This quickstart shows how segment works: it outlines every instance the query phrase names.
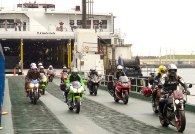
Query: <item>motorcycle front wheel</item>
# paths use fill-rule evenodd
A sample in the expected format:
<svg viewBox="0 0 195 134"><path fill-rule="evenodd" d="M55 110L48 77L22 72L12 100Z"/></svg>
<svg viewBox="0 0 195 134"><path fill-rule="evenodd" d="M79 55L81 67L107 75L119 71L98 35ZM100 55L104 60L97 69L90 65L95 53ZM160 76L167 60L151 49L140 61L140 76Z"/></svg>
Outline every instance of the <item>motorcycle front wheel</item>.
<svg viewBox="0 0 195 134"><path fill-rule="evenodd" d="M75 101L75 105L74 110L77 114L78 113L80 112L80 99L76 99Z"/></svg>
<svg viewBox="0 0 195 134"><path fill-rule="evenodd" d="M185 112L183 111L178 110L176 117L177 119L176 123L176 127L179 133L180 131L181 133L185 130L186 122Z"/></svg>
<svg viewBox="0 0 195 134"><path fill-rule="evenodd" d="M123 102L125 104L129 103L128 102L129 97L128 92L126 92L124 93Z"/></svg>

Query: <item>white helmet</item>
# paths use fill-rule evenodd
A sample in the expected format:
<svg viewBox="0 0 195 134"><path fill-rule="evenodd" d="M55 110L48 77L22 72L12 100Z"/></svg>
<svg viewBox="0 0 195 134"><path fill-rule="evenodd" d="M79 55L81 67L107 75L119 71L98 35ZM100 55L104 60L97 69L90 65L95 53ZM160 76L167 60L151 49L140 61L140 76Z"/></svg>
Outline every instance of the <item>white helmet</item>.
<svg viewBox="0 0 195 134"><path fill-rule="evenodd" d="M41 63L39 63L38 66L43 66L43 64Z"/></svg>
<svg viewBox="0 0 195 134"><path fill-rule="evenodd" d="M33 67L31 66L36 66L36 63L31 63L30 66L31 69Z"/></svg>
<svg viewBox="0 0 195 134"><path fill-rule="evenodd" d="M175 76L177 72L177 66L174 64L169 64L168 67L168 74L171 76Z"/></svg>
<svg viewBox="0 0 195 134"><path fill-rule="evenodd" d="M122 70L123 68L123 66L119 65L117 66L117 70Z"/></svg>
<svg viewBox="0 0 195 134"><path fill-rule="evenodd" d="M44 69L44 66L42 65L41 64L40 69Z"/></svg>
<svg viewBox="0 0 195 134"><path fill-rule="evenodd" d="M31 69L33 72L37 72L37 66L36 65L32 65Z"/></svg>

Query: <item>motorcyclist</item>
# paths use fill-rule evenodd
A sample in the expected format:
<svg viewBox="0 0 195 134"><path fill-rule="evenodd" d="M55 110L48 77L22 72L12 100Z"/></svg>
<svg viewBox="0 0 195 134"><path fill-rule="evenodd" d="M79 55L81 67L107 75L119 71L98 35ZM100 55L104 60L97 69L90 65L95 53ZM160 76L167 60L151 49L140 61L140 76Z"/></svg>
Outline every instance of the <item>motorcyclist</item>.
<svg viewBox="0 0 195 134"><path fill-rule="evenodd" d="M40 71L40 67L44 65L40 62L39 64L38 62L38 71Z"/></svg>
<svg viewBox="0 0 195 134"><path fill-rule="evenodd" d="M89 86L90 82L94 75L96 75L98 78L98 72L95 70L97 69L91 68L89 73L88 78L87 86L89 89Z"/></svg>
<svg viewBox="0 0 195 134"><path fill-rule="evenodd" d="M61 76L63 73L67 73L68 75L68 71L66 66L63 66L63 69L61 73L60 72ZM61 77L61 84L63 82L62 75Z"/></svg>
<svg viewBox="0 0 195 134"><path fill-rule="evenodd" d="M27 94L27 98L28 96L28 90L27 92L29 84L32 80L32 79L36 79L40 80L40 74L36 65L37 64L32 64L30 71L29 70L25 78L25 90Z"/></svg>
<svg viewBox="0 0 195 134"><path fill-rule="evenodd" d="M116 78L117 78L118 81L119 79L119 77L122 76L126 76L123 70L123 66L119 65L117 66L117 70L114 76Z"/></svg>
<svg viewBox="0 0 195 134"><path fill-rule="evenodd" d="M65 101L66 102L67 102L67 98L69 90L70 90L69 87L70 87L70 83L74 81L79 81L82 85L83 83L83 81L81 77L78 72L78 69L74 67L71 69L71 75L70 73L66 81L66 88L64 93Z"/></svg>
<svg viewBox="0 0 195 134"><path fill-rule="evenodd" d="M126 76L126 75L123 70L123 66L119 65L118 64L117 69L114 75L114 79L112 88L112 92L111 90L109 91L113 93L114 96L114 94L116 85L118 81L120 76Z"/></svg>
<svg viewBox="0 0 195 134"><path fill-rule="evenodd" d="M52 65L49 65L48 69L47 70L47 75L52 75L50 74L55 75L55 71Z"/></svg>
<svg viewBox="0 0 195 134"><path fill-rule="evenodd" d="M158 73L157 73L155 77L154 75L154 81L152 87L153 92L152 93L152 97L154 103L156 98L157 93L155 89L157 87L158 87L159 82L160 82L162 77L166 72L167 70L165 66L164 65L160 65L158 68ZM155 106L155 103L154 104Z"/></svg>
<svg viewBox="0 0 195 134"><path fill-rule="evenodd" d="M97 73L96 69L92 68L91 70L90 68L89 76L87 77L92 78L93 74L94 75L98 76L98 71Z"/></svg>
<svg viewBox="0 0 195 134"><path fill-rule="evenodd" d="M40 66L39 69L39 73L41 73L45 75L46 77L47 75L44 69L44 66Z"/></svg>
<svg viewBox="0 0 195 134"><path fill-rule="evenodd" d="M168 73L162 76L161 80L162 88L161 92L161 96L159 104L160 115L158 116L162 117L164 116L163 114L163 110L164 106L167 101L164 97L163 94L164 96L164 92L170 89L176 89L179 84L181 84L183 86L184 90L185 91L189 92L187 85L183 80L181 76L177 75L177 66L174 64L169 64L168 67Z"/></svg>

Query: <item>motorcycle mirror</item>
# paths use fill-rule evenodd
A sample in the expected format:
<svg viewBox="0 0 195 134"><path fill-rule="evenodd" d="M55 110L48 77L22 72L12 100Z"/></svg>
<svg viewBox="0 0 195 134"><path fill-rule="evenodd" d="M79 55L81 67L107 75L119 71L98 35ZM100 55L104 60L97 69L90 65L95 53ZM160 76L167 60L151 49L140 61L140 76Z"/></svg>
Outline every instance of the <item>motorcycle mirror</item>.
<svg viewBox="0 0 195 134"><path fill-rule="evenodd" d="M188 84L190 85L187 87L192 88L192 84Z"/></svg>

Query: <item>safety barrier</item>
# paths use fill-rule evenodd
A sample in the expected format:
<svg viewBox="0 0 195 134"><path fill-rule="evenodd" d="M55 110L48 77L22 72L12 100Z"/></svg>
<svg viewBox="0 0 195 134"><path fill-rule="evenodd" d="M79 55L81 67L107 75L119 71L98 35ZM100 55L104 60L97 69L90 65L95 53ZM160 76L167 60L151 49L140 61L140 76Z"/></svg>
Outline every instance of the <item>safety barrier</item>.
<svg viewBox="0 0 195 134"><path fill-rule="evenodd" d="M131 82L131 91L133 92L140 93L142 87L147 86L148 86L149 77L128 77ZM107 87L107 86L110 81L111 83L114 77L113 75L104 75L102 80L100 81L100 85L106 87Z"/></svg>

